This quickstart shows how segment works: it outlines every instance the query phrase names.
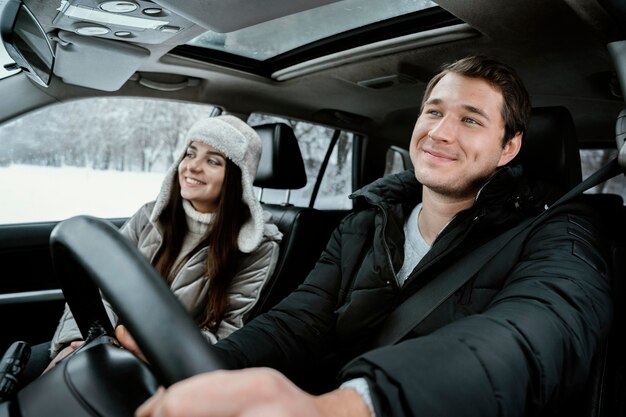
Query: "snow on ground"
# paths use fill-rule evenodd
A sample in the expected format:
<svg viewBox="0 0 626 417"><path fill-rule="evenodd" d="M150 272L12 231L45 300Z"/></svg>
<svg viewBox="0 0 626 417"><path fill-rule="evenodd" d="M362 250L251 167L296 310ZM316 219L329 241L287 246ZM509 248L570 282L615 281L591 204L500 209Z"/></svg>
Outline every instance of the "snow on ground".
<svg viewBox="0 0 626 417"><path fill-rule="evenodd" d="M0 224L8 224L62 220L77 215L90 215L107 218L129 217L145 203L154 200L158 194L164 173L105 171L74 167L53 167L22 165L18 164L0 168ZM350 209L351 205L346 194L340 197L319 195L316 202L316 208L333 208ZM263 200L268 203L281 203L285 201L285 190L272 190L266 189L263 193ZM294 190L289 201L294 205L308 206L309 195L301 196L301 190Z"/></svg>
<svg viewBox="0 0 626 417"><path fill-rule="evenodd" d="M105 171L73 167L52 167L21 165L11 165L7 167L0 167L0 224L62 220L72 216L86 214L105 218L129 217L145 203L156 198L164 173Z"/></svg>

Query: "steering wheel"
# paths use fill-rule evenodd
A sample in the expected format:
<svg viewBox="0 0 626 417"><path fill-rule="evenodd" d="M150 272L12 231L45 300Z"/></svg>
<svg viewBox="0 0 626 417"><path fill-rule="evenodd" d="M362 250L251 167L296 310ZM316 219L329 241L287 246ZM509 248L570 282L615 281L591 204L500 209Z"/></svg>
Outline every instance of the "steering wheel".
<svg viewBox="0 0 626 417"><path fill-rule="evenodd" d="M85 383L89 394L96 397L93 403L102 405L113 400L108 392L93 393L107 388L92 389L92 385L98 385L97 379L121 368L135 367L134 373L142 374L138 379L146 381L146 372L153 374L159 384L166 386L200 373L220 369L218 362L211 354L209 345L188 313L146 258L110 222L91 216L77 216L61 222L53 229L50 239L52 260L66 300L85 341L95 323L99 325L112 337L113 329L102 302L100 290L133 336L149 363L149 367L126 351L105 343L86 350L94 358L81 358L80 349L59 363L67 362L62 368L58 365L18 393L17 401L24 417L29 417L24 409L51 410L46 415L77 415L73 404L70 412L59 408L59 402L68 396L61 384L66 384L69 395L83 395L77 384ZM151 393L142 390L143 398L131 400L132 406L125 408L130 412ZM87 403L83 397L76 400L84 405L86 415L94 415L89 408L99 407ZM111 415L120 415L120 407L109 404L99 408L110 409ZM47 400L55 404L34 407L24 404ZM126 380L130 371L119 370L123 375L113 377L117 382ZM99 410L95 415L110 415ZM106 370L100 369L104 360ZM59 390L64 391L55 395L51 394Z"/></svg>

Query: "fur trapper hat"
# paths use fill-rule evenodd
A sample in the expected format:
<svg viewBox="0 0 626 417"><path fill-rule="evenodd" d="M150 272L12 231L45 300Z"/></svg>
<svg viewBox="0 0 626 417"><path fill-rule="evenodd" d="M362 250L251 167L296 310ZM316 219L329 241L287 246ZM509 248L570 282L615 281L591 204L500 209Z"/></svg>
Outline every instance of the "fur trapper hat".
<svg viewBox="0 0 626 417"><path fill-rule="evenodd" d="M217 149L240 168L241 172L243 193L242 200L249 207L251 218L241 226L238 238L238 247L241 252L249 253L255 250L262 240L264 227L263 213L262 208L253 190L253 183L257 170L262 150L262 144L260 138L253 128L235 116L227 115L202 118L193 125L186 135L185 146L180 156L169 169L166 175L151 216L151 221L155 222L166 206L170 196L174 181L178 181L178 167L185 155L188 145L193 141L201 142Z"/></svg>

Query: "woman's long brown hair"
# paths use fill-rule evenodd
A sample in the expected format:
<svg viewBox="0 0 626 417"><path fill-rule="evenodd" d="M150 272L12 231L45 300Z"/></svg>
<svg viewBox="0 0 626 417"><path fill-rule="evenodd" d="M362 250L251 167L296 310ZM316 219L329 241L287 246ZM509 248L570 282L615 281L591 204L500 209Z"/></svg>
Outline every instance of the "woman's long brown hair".
<svg viewBox="0 0 626 417"><path fill-rule="evenodd" d="M188 230L180 192L180 185L176 176L169 200L159 219L163 227L163 243L159 252L155 258L155 268L166 280L169 285L183 265L197 252L208 245L207 269L209 284L206 307L196 320L200 327L206 327L212 332L216 332L228 306L228 289L236 270L239 254L237 241L240 228L250 217L249 208L242 201L243 188L242 190L241 169L227 158L222 191L210 230L200 244L193 250L174 268L175 263Z"/></svg>

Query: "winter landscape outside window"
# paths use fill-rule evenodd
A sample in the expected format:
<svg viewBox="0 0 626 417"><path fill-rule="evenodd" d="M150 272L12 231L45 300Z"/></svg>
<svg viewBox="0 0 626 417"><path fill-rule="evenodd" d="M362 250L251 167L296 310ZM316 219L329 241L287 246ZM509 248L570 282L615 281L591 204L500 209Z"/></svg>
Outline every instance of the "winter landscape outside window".
<svg viewBox="0 0 626 417"><path fill-rule="evenodd" d="M248 123L253 126L264 123L281 122L291 125L297 138L304 162L307 178L306 186L298 190L291 190L289 203L298 206L308 206L321 165L335 130L315 124L268 115L255 113L250 116ZM330 158L313 207L321 209L352 209L352 202L348 197L352 190L352 147L353 139L352 135L342 131ZM264 202L271 203L284 203L285 192L281 190L264 190L263 195Z"/></svg>
<svg viewBox="0 0 626 417"><path fill-rule="evenodd" d="M8 224L62 220L75 215L85 214L108 218L129 217L144 203L156 197L166 169L170 166L177 151L182 145L186 131L199 117L212 114L213 106L174 101L126 98L94 98L53 105L0 126L0 193L3 197L3 203L0 207L0 224ZM315 207L348 208L350 203L347 197L351 190L351 140L344 134L338 143L329 163L326 177L333 181L323 181ZM305 161L309 180L305 189L293 191L291 204L308 206L312 188L333 131L323 127L282 119L295 129ZM265 189L264 198L268 202L283 202L285 192L281 191L273 196ZM267 117L253 116L249 122L253 125L269 121Z"/></svg>

